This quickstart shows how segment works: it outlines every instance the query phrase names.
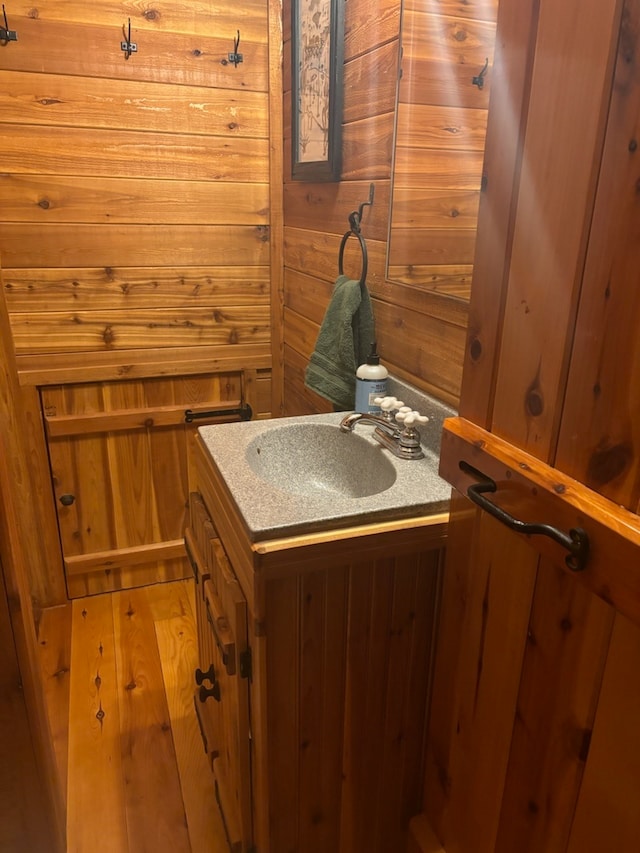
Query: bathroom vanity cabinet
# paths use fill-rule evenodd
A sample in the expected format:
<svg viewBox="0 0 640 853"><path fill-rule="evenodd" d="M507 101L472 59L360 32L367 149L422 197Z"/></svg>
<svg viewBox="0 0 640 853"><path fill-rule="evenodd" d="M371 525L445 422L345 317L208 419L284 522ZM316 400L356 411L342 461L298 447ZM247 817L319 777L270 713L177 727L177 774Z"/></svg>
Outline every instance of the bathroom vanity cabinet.
<svg viewBox="0 0 640 853"><path fill-rule="evenodd" d="M194 703L216 783L216 791L232 850L277 853L284 851L370 853L405 849L408 822L420 810L424 738L440 568L447 531L447 513L252 542L231 493L199 435L190 446L190 508L185 538L195 577L200 663L194 677Z"/></svg>

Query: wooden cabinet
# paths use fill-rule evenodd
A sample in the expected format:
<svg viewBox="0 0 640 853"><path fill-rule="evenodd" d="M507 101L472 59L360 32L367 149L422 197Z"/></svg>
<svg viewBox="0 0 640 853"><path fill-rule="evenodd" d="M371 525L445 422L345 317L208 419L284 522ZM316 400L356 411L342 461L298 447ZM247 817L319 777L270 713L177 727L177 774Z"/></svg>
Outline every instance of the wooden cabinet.
<svg viewBox="0 0 640 853"><path fill-rule="evenodd" d="M196 493L190 495L190 518L185 540L196 583L196 610L199 666L194 675L196 684L194 703L206 751L211 760L214 774L216 794L231 851L242 851L251 848L251 815L249 695L248 689L251 664L247 632L247 607L246 600L231 567L200 495Z"/></svg>
<svg viewBox="0 0 640 853"><path fill-rule="evenodd" d="M242 418L249 398L255 404L254 385L246 382L243 370L226 373L73 384L41 388L41 395L68 593L72 597L184 577L189 574L184 552L183 536L188 498L187 439L198 424Z"/></svg>
<svg viewBox="0 0 640 853"><path fill-rule="evenodd" d="M409 819L420 810L425 715L428 699L438 579L447 526L447 515L393 522L258 543L250 542L231 496L199 437L192 445L190 521L186 534L197 585L201 677L209 673L208 689L217 683L220 694L200 703L196 684L196 706L234 850L279 853L286 851L359 853L364 850L380 853L404 849Z"/></svg>

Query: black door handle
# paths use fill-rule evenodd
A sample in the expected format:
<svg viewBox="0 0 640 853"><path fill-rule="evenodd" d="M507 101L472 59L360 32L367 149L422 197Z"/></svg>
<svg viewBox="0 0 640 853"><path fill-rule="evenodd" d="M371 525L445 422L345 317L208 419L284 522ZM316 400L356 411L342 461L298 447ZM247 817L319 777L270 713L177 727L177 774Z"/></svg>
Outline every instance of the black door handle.
<svg viewBox="0 0 640 853"><path fill-rule="evenodd" d="M467 496L473 502L512 530L525 534L538 534L548 536L570 552L565 559L566 566L573 571L581 571L585 568L589 549L589 541L587 533L581 528L573 528L567 533L551 525L542 523L528 523L517 519L485 497L485 493L494 493L498 490L496 483L489 477L462 460L458 466L463 472L481 481L470 485L467 490Z"/></svg>

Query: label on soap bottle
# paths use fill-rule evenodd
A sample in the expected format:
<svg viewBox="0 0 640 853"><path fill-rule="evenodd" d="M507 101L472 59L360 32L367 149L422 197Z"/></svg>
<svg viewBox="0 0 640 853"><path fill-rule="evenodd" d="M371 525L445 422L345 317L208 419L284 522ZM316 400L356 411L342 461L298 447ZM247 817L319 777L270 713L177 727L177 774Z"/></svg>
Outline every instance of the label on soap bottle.
<svg viewBox="0 0 640 853"><path fill-rule="evenodd" d="M384 397L386 393L386 379L368 380L364 380L356 377L355 411L359 413L381 414L381 407L374 402L377 397Z"/></svg>

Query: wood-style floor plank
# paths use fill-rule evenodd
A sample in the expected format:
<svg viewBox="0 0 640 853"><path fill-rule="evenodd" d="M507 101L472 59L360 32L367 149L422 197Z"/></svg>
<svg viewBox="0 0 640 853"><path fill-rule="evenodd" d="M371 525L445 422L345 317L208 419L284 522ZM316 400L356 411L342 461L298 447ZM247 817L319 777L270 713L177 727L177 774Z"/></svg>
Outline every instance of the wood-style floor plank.
<svg viewBox="0 0 640 853"><path fill-rule="evenodd" d="M135 589L116 593L112 595L114 622L117 637L116 652L118 675L118 692L121 726L122 766L125 782L125 804L129 849L134 853L161 849L178 853L190 853L190 845L166 698L164 693L162 671L153 620L145 589Z"/></svg>
<svg viewBox="0 0 640 853"><path fill-rule="evenodd" d="M38 638L45 696L60 782L60 789L66 802L69 735L69 716L71 657L72 603L43 610L38 629Z"/></svg>
<svg viewBox="0 0 640 853"><path fill-rule="evenodd" d="M197 635L193 581L176 581L118 593L108 593L77 600L67 606L43 611L39 629L41 663L45 677L46 693L61 778L67 780L68 816L68 853L223 853L228 851L222 822L216 804L213 777L205 755L193 707L193 672L197 664Z"/></svg>
<svg viewBox="0 0 640 853"><path fill-rule="evenodd" d="M121 759L120 722L117 691L116 658L112 604L109 596L97 596L92 598L76 600L73 604L72 620L71 681L69 707L68 798L67 819L68 853L129 853L124 805L125 799Z"/></svg>
<svg viewBox="0 0 640 853"><path fill-rule="evenodd" d="M197 640L193 606L184 594L190 592L193 598L193 583L186 587L183 581L180 602L185 608L185 613L156 621L155 628L160 656L183 797L192 853L214 853L227 850L223 824L216 804L213 778L204 749L193 707L193 673L197 665ZM179 583L169 585L177 592L180 588Z"/></svg>

